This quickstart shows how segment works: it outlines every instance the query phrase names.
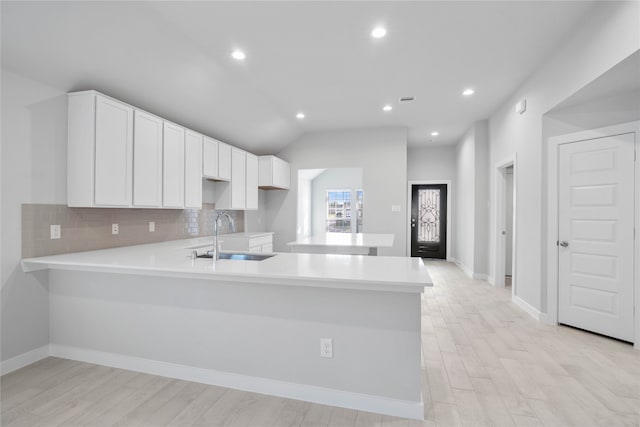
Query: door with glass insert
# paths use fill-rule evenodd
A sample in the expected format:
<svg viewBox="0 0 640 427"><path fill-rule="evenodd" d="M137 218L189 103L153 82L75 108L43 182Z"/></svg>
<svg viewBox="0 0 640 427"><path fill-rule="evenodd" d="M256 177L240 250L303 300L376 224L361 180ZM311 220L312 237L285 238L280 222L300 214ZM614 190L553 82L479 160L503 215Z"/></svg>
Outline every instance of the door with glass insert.
<svg viewBox="0 0 640 427"><path fill-rule="evenodd" d="M446 248L447 188L446 184L425 184L423 185L412 185L411 233L411 256L416 257L446 259Z"/></svg>

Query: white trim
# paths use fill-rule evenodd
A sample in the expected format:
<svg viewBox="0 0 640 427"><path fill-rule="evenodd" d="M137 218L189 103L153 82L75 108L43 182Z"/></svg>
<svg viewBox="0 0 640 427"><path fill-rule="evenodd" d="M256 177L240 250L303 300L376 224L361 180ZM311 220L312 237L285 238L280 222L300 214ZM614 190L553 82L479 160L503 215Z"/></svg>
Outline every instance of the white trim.
<svg viewBox="0 0 640 427"><path fill-rule="evenodd" d="M474 274L472 269L471 269L460 261L454 258L452 261L470 278L473 278Z"/></svg>
<svg viewBox="0 0 640 427"><path fill-rule="evenodd" d="M473 273L472 278L475 280L481 280L488 281L489 277L488 274L482 273Z"/></svg>
<svg viewBox="0 0 640 427"><path fill-rule="evenodd" d="M451 237L452 225L451 221L452 215L451 209L452 201L452 180L408 180L407 215L407 256L411 257L411 216L412 194L412 185L445 184L447 189L447 217L446 260L450 262L456 262L451 255L451 247L452 235Z"/></svg>
<svg viewBox="0 0 640 427"><path fill-rule="evenodd" d="M517 163L517 152L502 161L495 163L494 171L495 185L495 210L494 214L495 244L494 272L490 283L495 287L505 287L505 273L506 269L505 262L506 241L502 234L506 220L504 213L506 208L506 168L513 165L513 197L512 248L512 297L516 295L516 268L517 228L517 176L518 172Z"/></svg>
<svg viewBox="0 0 640 427"><path fill-rule="evenodd" d="M545 323L558 324L558 250L557 245L559 224L558 217L559 208L558 203L558 149L562 144L630 133L635 133L635 146L636 152L640 152L640 121L626 123L551 137L548 140L548 178L547 247L547 312L543 317ZM640 350L640 236L635 240L634 285L635 302L634 317L634 347ZM635 230L640 229L640 167L637 160L635 166Z"/></svg>
<svg viewBox="0 0 640 427"><path fill-rule="evenodd" d="M516 295L512 295L512 302L523 310L535 319L539 321L541 320L541 315L540 311Z"/></svg>
<svg viewBox="0 0 640 427"><path fill-rule="evenodd" d="M30 365L49 356L49 344L41 347L37 348L1 362L0 363L0 375L5 375L26 366Z"/></svg>
<svg viewBox="0 0 640 427"><path fill-rule="evenodd" d="M419 401L409 401L332 389L316 386L293 383L264 378L219 371L118 354L52 344L49 351L52 356L161 376L264 394L353 409L419 420L424 420L424 406L421 395Z"/></svg>

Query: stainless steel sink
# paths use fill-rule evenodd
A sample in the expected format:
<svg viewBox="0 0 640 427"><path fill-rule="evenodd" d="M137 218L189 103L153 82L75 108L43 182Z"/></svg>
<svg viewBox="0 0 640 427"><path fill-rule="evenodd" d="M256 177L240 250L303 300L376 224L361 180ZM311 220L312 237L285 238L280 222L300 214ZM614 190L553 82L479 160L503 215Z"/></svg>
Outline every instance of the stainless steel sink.
<svg viewBox="0 0 640 427"><path fill-rule="evenodd" d="M248 261L260 261L276 256L272 254L268 255L264 254L259 254L237 253L219 253L219 259L239 260ZM207 253L205 254L197 255L197 258L207 258L211 259L213 254Z"/></svg>

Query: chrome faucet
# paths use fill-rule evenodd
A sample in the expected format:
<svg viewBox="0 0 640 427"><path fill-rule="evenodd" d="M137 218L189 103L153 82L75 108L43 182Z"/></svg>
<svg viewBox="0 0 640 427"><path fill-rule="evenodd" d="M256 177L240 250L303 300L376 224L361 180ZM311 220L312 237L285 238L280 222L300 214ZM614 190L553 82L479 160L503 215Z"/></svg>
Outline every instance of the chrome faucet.
<svg viewBox="0 0 640 427"><path fill-rule="evenodd" d="M219 247L218 236L219 222L222 223L222 217L226 217L229 222L229 232L235 232L235 224L233 219L226 211L222 211L217 214L214 223L214 231L213 250L212 259L215 261L219 259Z"/></svg>

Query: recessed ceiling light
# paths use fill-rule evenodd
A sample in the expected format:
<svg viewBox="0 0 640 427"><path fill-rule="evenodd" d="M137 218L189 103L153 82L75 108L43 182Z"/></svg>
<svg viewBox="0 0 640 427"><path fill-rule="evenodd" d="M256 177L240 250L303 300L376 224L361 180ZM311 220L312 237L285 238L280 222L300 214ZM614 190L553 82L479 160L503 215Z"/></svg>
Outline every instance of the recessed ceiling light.
<svg viewBox="0 0 640 427"><path fill-rule="evenodd" d="M431 136L438 136L439 134L439 132L435 131L431 133Z"/></svg>
<svg viewBox="0 0 640 427"><path fill-rule="evenodd" d="M244 60L246 57L245 53L243 51L239 50L234 50L231 54L232 57L237 60Z"/></svg>
<svg viewBox="0 0 640 427"><path fill-rule="evenodd" d="M305 118L305 114L301 112L300 112L296 114L296 118L300 119L304 119Z"/></svg>
<svg viewBox="0 0 640 427"><path fill-rule="evenodd" d="M374 28L371 33L371 36L374 38L381 38L385 36L387 32L387 30L383 27L379 26L379 27Z"/></svg>
<svg viewBox="0 0 640 427"><path fill-rule="evenodd" d="M470 96L474 94L475 93L474 89L470 88L467 88L461 93L465 96Z"/></svg>
<svg viewBox="0 0 640 427"><path fill-rule="evenodd" d="M389 105L385 105L383 108L384 111L387 112L392 110L392 106Z"/></svg>

